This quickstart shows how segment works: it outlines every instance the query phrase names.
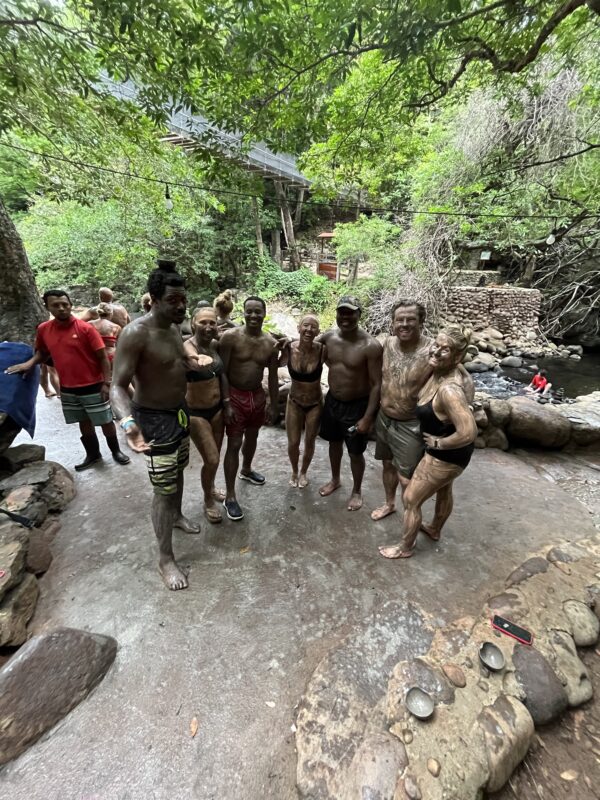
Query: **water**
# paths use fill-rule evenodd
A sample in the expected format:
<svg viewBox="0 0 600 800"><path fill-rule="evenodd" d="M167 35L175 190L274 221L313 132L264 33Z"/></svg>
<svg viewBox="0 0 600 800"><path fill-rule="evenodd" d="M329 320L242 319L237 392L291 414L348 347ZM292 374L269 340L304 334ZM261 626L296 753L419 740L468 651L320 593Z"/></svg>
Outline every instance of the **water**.
<svg viewBox="0 0 600 800"><path fill-rule="evenodd" d="M473 374L476 390L483 391L494 397L504 398L523 393L525 386L529 384L534 373L531 369L526 369L527 365L537 364L541 368L545 370L554 390L564 388L565 397L574 398L580 395L584 395L600 389L600 353L585 354L580 361L568 359L551 359L525 360L522 368L503 368L501 375L491 372Z"/></svg>

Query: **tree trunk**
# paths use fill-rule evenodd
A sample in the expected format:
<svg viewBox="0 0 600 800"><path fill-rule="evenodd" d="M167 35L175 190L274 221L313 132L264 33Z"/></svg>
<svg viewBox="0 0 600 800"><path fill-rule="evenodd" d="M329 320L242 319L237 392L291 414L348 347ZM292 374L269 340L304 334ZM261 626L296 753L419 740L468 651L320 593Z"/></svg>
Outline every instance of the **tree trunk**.
<svg viewBox="0 0 600 800"><path fill-rule="evenodd" d="M275 262L281 265L281 233L279 229L272 229L271 234L271 256Z"/></svg>
<svg viewBox="0 0 600 800"><path fill-rule="evenodd" d="M31 344L34 339L36 326L49 317L41 301L22 241L4 205L0 199L0 270L2 282L0 288L0 340L19 341Z"/></svg>
<svg viewBox="0 0 600 800"><path fill-rule="evenodd" d="M257 247L259 255L262 257L264 253L264 247L262 235L262 231L259 211L258 204L256 197L252 197L252 206L255 223L256 237Z"/></svg>
<svg viewBox="0 0 600 800"><path fill-rule="evenodd" d="M287 198L285 189L281 181L274 180L275 191L279 206L281 210L284 226L284 230L288 245L290 266L291 270L295 270L299 268L301 264L295 237L293 222Z"/></svg>

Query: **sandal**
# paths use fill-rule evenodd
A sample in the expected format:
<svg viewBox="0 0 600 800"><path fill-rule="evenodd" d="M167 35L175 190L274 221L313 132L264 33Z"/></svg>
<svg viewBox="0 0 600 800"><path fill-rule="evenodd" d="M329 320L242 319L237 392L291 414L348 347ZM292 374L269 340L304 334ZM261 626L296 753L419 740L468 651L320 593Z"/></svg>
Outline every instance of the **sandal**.
<svg viewBox="0 0 600 800"><path fill-rule="evenodd" d="M222 522L222 516L220 511L216 508L212 508L204 506L204 513L207 519L210 523L217 524Z"/></svg>

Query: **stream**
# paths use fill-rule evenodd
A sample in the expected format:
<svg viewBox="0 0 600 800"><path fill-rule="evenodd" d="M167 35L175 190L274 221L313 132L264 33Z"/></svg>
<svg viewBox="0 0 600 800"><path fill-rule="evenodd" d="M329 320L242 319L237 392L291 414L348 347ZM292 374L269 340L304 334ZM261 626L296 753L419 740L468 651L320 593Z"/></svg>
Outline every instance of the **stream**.
<svg viewBox="0 0 600 800"><path fill-rule="evenodd" d="M553 389L563 388L566 398L574 398L600 389L600 352L584 353L581 361L566 359L552 359L524 360L523 368L502 368L502 373L498 374L491 372L473 374L476 390L483 391L496 398L504 398L523 393L525 386L529 384L534 373L531 368L526 367L536 364L547 372L548 378L553 385Z"/></svg>

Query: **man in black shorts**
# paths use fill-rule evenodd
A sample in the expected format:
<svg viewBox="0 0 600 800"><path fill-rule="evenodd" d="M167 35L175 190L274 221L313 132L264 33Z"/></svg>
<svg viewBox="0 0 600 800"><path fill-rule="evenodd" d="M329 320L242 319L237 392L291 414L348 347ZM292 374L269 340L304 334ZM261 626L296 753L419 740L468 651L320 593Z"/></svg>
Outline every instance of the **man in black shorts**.
<svg viewBox="0 0 600 800"><path fill-rule="evenodd" d="M188 586L187 578L175 560L172 545L172 528L177 527L188 533L199 533L199 526L190 522L182 515L183 472L189 461L189 423L185 402L187 369L198 368L185 353L178 325L184 320L187 302L184 279L175 270L175 262L163 260L150 276L147 284L152 302L150 312L127 325L121 334L113 366L114 371L111 398L113 408L127 437L128 444L135 451L144 453L154 494L151 515L159 547L159 571L167 588L178 591ZM132 402L127 391L134 377L135 394Z"/></svg>
<svg viewBox="0 0 600 800"><path fill-rule="evenodd" d="M338 301L336 317L337 329L324 333L320 340L327 348L327 364L329 368L329 391L326 396L321 421L320 436L329 442L329 454L331 466L331 480L319 489L321 496L331 495L340 485L340 473L344 441L348 451L353 479L353 489L347 508L352 511L360 509L362 505L361 489L365 466L364 453L367 444L369 430L374 420L379 404L381 377L382 347L376 339L358 326L362 310L360 303L355 297L345 296Z"/></svg>

